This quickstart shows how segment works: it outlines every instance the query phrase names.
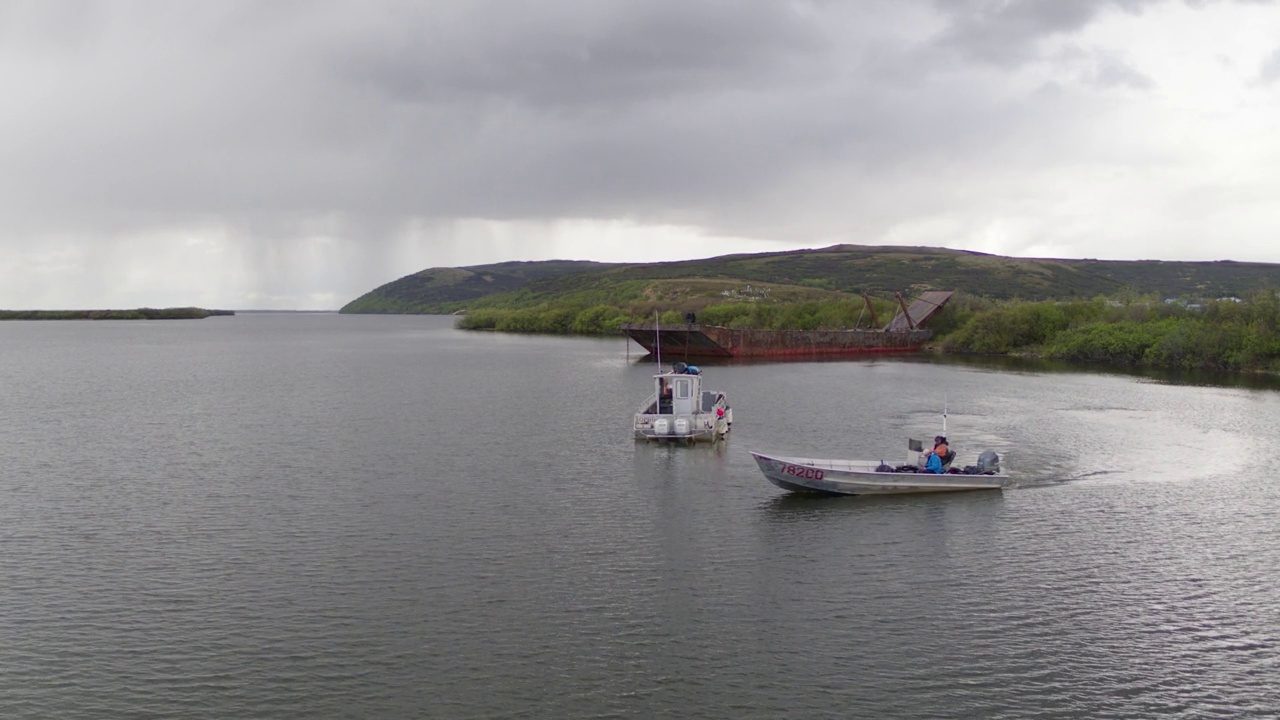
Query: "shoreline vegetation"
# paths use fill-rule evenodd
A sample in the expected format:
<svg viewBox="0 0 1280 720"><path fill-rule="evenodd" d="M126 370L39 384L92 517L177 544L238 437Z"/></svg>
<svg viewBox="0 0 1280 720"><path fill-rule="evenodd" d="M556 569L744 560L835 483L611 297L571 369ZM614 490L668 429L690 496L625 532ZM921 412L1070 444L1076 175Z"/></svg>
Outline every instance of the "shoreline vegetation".
<svg viewBox="0 0 1280 720"><path fill-rule="evenodd" d="M201 319L213 316L233 316L235 311L207 309L194 307L180 308L150 308L87 310L0 310L0 320L155 320L178 319Z"/></svg>
<svg viewBox="0 0 1280 720"><path fill-rule="evenodd" d="M1275 291L1280 289L1280 264L1237 262L1128 261L1015 258L942 248L836 245L818 249L735 255L660 263L614 264L558 260L425 269L375 288L345 305L338 312L459 315L458 328L523 333L617 335L623 323L684 325L686 313L695 313L698 324L764 330L842 330L883 328L898 310L895 291L909 298L927 289L956 291L948 305L924 326L935 334L924 350L948 356L1024 357L1140 368L1280 372L1280 320Z"/></svg>
<svg viewBox="0 0 1280 720"><path fill-rule="evenodd" d="M1130 298L1100 298L1088 301L1009 302L974 311L959 327L934 340L937 352L950 355L1005 355L1126 367L1178 370L1280 373L1280 299L1274 291L1257 291L1244 296L1208 300L1162 299L1157 296Z"/></svg>
<svg viewBox="0 0 1280 720"><path fill-rule="evenodd" d="M1058 360L1124 367L1187 370L1280 373L1280 299L1275 291L1255 291L1242 298L1196 299L1163 299L1155 294L1141 295L1127 294L1083 300L997 301L960 293L928 325L935 333L928 350L941 355L1005 356ZM656 315L662 324L685 324L684 309L668 307L573 306L550 303L534 307L476 308L459 317L455 324L459 329L578 335L616 335L624 323L652 323ZM862 299L776 303L736 302L706 305L697 311L697 323L735 328L813 330L846 330L871 327ZM879 319L893 317L894 303L876 300L872 306Z"/></svg>

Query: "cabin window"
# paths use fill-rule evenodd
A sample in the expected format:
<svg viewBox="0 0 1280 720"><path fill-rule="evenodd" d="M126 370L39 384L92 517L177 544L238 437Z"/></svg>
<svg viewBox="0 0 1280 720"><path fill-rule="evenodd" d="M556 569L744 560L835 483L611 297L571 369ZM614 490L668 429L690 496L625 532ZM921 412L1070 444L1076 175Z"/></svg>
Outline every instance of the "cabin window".
<svg viewBox="0 0 1280 720"><path fill-rule="evenodd" d="M688 399L691 395L691 381L687 379L677 379L675 385L675 398Z"/></svg>

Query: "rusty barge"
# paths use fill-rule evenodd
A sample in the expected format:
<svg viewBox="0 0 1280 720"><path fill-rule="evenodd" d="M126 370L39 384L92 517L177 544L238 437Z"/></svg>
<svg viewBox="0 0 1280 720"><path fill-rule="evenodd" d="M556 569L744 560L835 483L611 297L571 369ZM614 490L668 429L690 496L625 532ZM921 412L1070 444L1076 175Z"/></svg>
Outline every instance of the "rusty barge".
<svg viewBox="0 0 1280 720"><path fill-rule="evenodd" d="M665 353L670 357L710 358L771 358L854 355L881 353L905 353L917 351L932 337L932 331L921 327L949 301L953 293L948 291L924 292L908 306L898 295L901 309L890 323L879 329L827 330L820 331L735 329L692 322L684 324L624 324L622 331L652 355Z"/></svg>

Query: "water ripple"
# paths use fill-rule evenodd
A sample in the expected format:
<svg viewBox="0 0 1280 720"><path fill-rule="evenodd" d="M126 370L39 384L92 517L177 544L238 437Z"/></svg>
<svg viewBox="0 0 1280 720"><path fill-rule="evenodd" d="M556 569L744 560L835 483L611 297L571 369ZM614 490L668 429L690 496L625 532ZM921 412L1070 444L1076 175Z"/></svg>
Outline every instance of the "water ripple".
<svg viewBox="0 0 1280 720"><path fill-rule="evenodd" d="M1279 486L1249 469L1252 457L1275 457L1280 404L1272 392L1159 385L1121 377L1000 373L924 363L877 362L707 367L707 378L735 402L735 430L722 447L681 449L633 445L625 424L652 368L626 363L616 342L457 334L443 318L258 317L213 326L0 325L0 365L8 406L0 421L7 448L0 483L0 716L7 718L183 717L698 718L908 717L913 718L1272 718L1280 715ZM890 441L937 419L927 387L948 387L953 437L961 452L998 448L1020 481L1004 493L915 498L817 499L787 496L764 482L745 450L780 449L803 455L891 456Z"/></svg>

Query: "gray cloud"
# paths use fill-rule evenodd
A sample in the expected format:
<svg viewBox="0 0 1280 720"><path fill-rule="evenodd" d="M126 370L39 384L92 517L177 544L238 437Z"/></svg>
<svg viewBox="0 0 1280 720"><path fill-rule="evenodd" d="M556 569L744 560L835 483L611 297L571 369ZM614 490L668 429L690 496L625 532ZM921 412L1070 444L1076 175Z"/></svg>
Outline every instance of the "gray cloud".
<svg viewBox="0 0 1280 720"><path fill-rule="evenodd" d="M296 295L316 276L332 291L342 274L319 266L301 274L316 238L359 283L420 268L391 266L410 225L422 243L445 245L477 242L458 235L457 219L553 223L558 217L698 226L710 234L800 242L884 240L921 221L971 232L998 217L1049 211L1046 187L1115 166L1152 167L1185 151L1152 143L1148 129L1098 111L1120 101L1098 93L1152 94L1158 84L1119 47L1099 48L1075 42L1092 24L1116 15L1137 18L1172 5L1158 0L952 0L754 3L660 0L644 3L571 0L539 5L491 0L450 3L226 0L215 3L92 2L0 3L0 73L10 109L0 119L0 247L25 248L53 237L119 245L128 237L183 238L193 232L215 233L234 249L221 254L267 294ZM1277 74L1274 55L1260 70L1267 81ZM1031 230L1020 247L1037 247Z"/></svg>
<svg viewBox="0 0 1280 720"><path fill-rule="evenodd" d="M1018 65L1036 56L1038 43L1048 37L1071 34L1080 31L1101 12L1116 10L1133 13L1160 0L1074 0L1070 2L1055 0L933 0L938 11L949 18L948 27L938 38L942 45L954 48L967 58L999 65Z"/></svg>
<svg viewBox="0 0 1280 720"><path fill-rule="evenodd" d="M1280 49L1277 49L1266 58L1261 65L1258 72L1257 81L1262 84L1269 84L1273 83L1280 78Z"/></svg>
<svg viewBox="0 0 1280 720"><path fill-rule="evenodd" d="M782 3L749 6L728 2L686 3L667 0L638 4L585 2L563 3L540 15L512 11L511 3L487 2L469 3L443 13L424 15L413 5L399 7L390 44L381 33L351 47L338 60L336 70L357 82L372 84L396 102L434 104L442 100L473 102L496 98L547 108L628 106L643 102L700 93L707 89L764 88L782 76L777 69L793 55L810 55L823 40L818 30Z"/></svg>

